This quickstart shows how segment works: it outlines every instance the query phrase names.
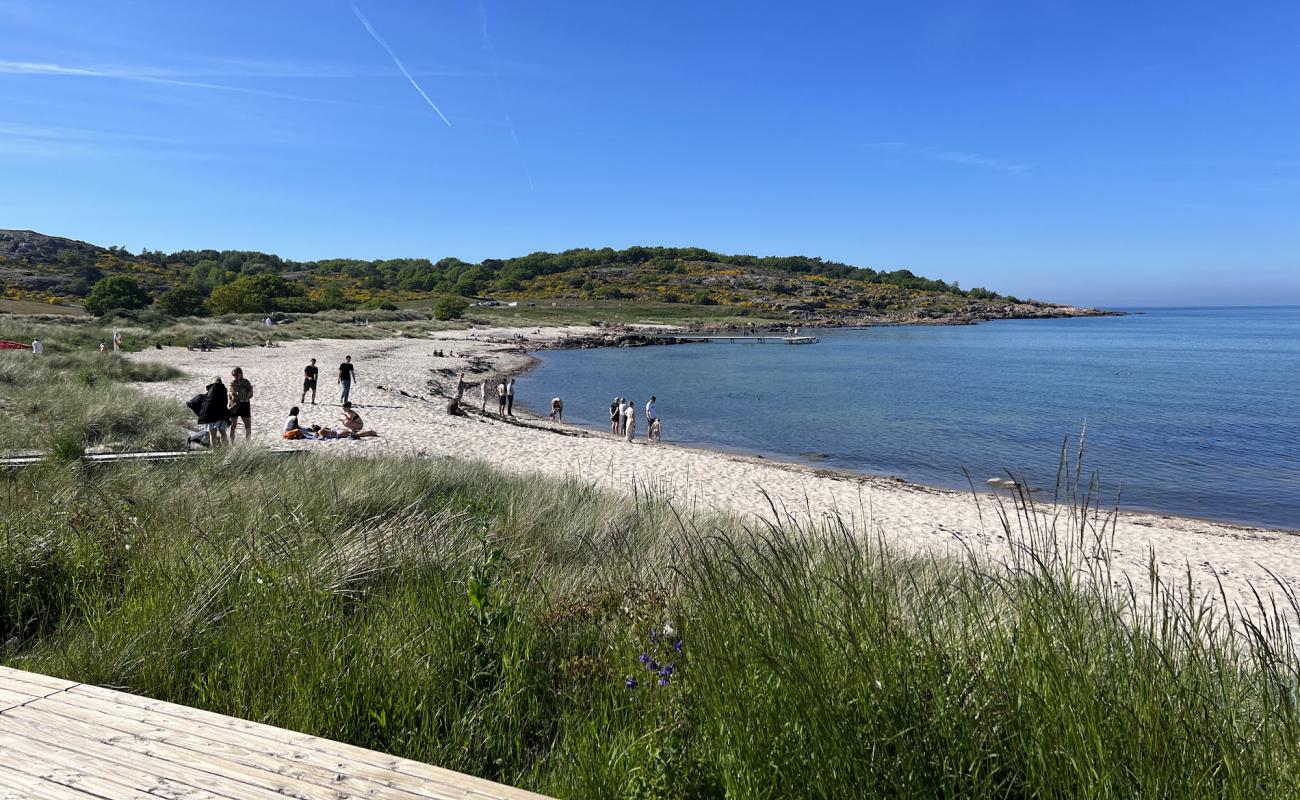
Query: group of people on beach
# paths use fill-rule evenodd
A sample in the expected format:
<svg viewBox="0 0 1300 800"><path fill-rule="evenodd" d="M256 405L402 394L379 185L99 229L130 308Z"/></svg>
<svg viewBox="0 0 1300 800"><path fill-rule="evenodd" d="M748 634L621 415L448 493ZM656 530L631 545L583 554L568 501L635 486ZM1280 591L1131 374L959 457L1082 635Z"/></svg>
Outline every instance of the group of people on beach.
<svg viewBox="0 0 1300 800"><path fill-rule="evenodd" d="M636 404L628 398L615 397L610 406L611 434L623 437L625 441L630 442L634 440L636 425ZM645 405L646 431L646 440L654 442L661 441L662 421L658 413L656 396L652 396Z"/></svg>
<svg viewBox="0 0 1300 800"><path fill-rule="evenodd" d="M340 439L357 439L375 437L379 435L376 431L365 428L363 419L348 400L342 404L341 426L323 426L318 424L304 425L299 420L300 410L299 406L293 406L285 423L282 438L287 440Z"/></svg>
<svg viewBox="0 0 1300 800"><path fill-rule="evenodd" d="M352 385L356 375L355 367L352 361L352 356L348 355L339 365L337 375L337 384L340 388L341 394L341 401L345 406L350 402ZM319 371L316 358L311 358L308 365L304 366L303 383L300 404L305 404L309 392L311 396L311 404L316 405Z"/></svg>
<svg viewBox="0 0 1300 800"><path fill-rule="evenodd" d="M234 441L238 425L242 420L246 439L251 438L251 402L254 392L253 384L245 377L242 367L232 369L229 387L223 382L222 376L216 375L203 394L196 395L186 404L197 414L198 432L190 438L190 443L204 443L214 449L225 443Z"/></svg>
<svg viewBox="0 0 1300 800"><path fill-rule="evenodd" d="M243 423L246 439L251 438L253 386L239 366L232 370L229 386L219 374L205 388L204 393L194 396L187 404L197 416L198 432L190 438L190 443L201 443L213 448L235 440L239 422ZM337 426L314 424L306 427L299 422L300 407L295 405L291 410L282 433L284 439L313 439L362 438L378 436L377 432L365 428L363 420L350 401L352 386L357 374L350 355L339 365L338 378L341 394L342 415ZM316 401L319 369L313 357L305 368L300 403L305 403L309 393L314 406Z"/></svg>

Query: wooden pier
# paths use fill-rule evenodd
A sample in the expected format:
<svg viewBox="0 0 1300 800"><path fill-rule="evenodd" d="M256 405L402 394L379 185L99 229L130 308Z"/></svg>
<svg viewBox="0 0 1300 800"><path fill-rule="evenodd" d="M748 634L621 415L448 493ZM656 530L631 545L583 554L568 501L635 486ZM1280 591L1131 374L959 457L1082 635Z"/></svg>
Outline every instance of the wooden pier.
<svg viewBox="0 0 1300 800"><path fill-rule="evenodd" d="M0 799L33 798L44 800L155 800L159 798L207 800L254 800L374 798L381 800L547 800L544 796L448 770L325 739L130 694L0 666Z"/></svg>

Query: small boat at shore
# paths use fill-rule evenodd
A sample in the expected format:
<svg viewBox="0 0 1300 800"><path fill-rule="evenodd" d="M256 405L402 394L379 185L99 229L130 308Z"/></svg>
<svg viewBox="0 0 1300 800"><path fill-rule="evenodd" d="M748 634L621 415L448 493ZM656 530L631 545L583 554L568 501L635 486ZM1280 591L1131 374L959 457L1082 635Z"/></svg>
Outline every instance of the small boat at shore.
<svg viewBox="0 0 1300 800"><path fill-rule="evenodd" d="M793 337L786 337L782 340L789 345L799 345L814 344L820 341L818 337L814 336L795 336Z"/></svg>
<svg viewBox="0 0 1300 800"><path fill-rule="evenodd" d="M30 349L31 347L29 344L6 340L0 340L0 349Z"/></svg>

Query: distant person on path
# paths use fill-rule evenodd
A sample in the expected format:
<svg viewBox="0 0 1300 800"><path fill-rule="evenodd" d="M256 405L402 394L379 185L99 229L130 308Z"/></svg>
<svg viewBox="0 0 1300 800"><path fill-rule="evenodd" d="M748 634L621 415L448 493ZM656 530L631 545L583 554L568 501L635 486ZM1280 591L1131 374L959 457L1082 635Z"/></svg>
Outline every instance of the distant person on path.
<svg viewBox="0 0 1300 800"><path fill-rule="evenodd" d="M251 400L253 396L253 387L250 381L245 378L242 368L237 367L232 370L232 381L229 388L229 438L233 442L238 423L242 419L244 424L246 441L251 438Z"/></svg>
<svg viewBox="0 0 1300 800"><path fill-rule="evenodd" d="M461 403L465 392L468 386L464 373L460 373L456 385L455 399L458 407Z"/></svg>
<svg viewBox="0 0 1300 800"><path fill-rule="evenodd" d="M554 422L562 422L563 403L561 397L554 397L551 402L551 408L550 419Z"/></svg>
<svg viewBox="0 0 1300 800"><path fill-rule="evenodd" d="M615 397L611 403L610 410L611 434L618 435L620 430L622 397Z"/></svg>
<svg viewBox="0 0 1300 800"><path fill-rule="evenodd" d="M99 351L102 355L107 352L107 345L105 341L101 340L99 347Z"/></svg>
<svg viewBox="0 0 1300 800"><path fill-rule="evenodd" d="M304 369L304 376L302 394L300 399L300 403L305 402L309 390L312 398L311 402L314 406L316 402L317 385L319 369L316 365L316 358L311 358L309 364Z"/></svg>
<svg viewBox="0 0 1300 800"><path fill-rule="evenodd" d="M624 411L624 433L625 441L629 442L633 441L635 430L635 406L633 402L629 400L626 405Z"/></svg>
<svg viewBox="0 0 1300 800"><path fill-rule="evenodd" d="M511 378L507 381L506 388L506 414L513 417L513 405L515 389L515 378Z"/></svg>
<svg viewBox="0 0 1300 800"><path fill-rule="evenodd" d="M113 349L115 353L120 352L122 345L122 338L120 330L115 328L112 335Z"/></svg>
<svg viewBox="0 0 1300 800"><path fill-rule="evenodd" d="M288 440L303 439L303 433L299 420L300 409L297 405L290 409L289 414L284 427L282 438Z"/></svg>
<svg viewBox="0 0 1300 800"><path fill-rule="evenodd" d="M481 400L481 413L486 413L486 406L488 395L488 383L487 379L482 379L479 384Z"/></svg>
<svg viewBox="0 0 1300 800"><path fill-rule="evenodd" d="M214 450L225 440L228 416L228 393L220 375L213 377L213 382L206 387L206 395L200 409L198 416L200 431L208 433L209 445Z"/></svg>
<svg viewBox="0 0 1300 800"><path fill-rule="evenodd" d="M506 400L507 385L504 378L498 384L496 388L498 399L498 415L504 417L506 413L507 398Z"/></svg>
<svg viewBox="0 0 1300 800"><path fill-rule="evenodd" d="M43 352L43 346L39 339L33 339L31 347L31 351L33 355L40 356Z"/></svg>
<svg viewBox="0 0 1300 800"><path fill-rule="evenodd" d="M341 401L346 407L350 401L350 390L355 373L355 369L352 363L352 358L349 354L345 359L345 361L339 365L338 382L341 387Z"/></svg>

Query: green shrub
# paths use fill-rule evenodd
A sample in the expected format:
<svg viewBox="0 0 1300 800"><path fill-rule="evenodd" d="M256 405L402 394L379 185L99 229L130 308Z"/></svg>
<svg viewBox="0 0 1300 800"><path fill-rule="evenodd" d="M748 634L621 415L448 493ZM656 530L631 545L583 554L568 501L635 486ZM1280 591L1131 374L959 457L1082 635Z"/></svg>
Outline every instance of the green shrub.
<svg viewBox="0 0 1300 800"><path fill-rule="evenodd" d="M461 298L457 297L445 297L438 300L435 304L433 310L435 319L446 321L460 318L468 306L468 302Z"/></svg>

